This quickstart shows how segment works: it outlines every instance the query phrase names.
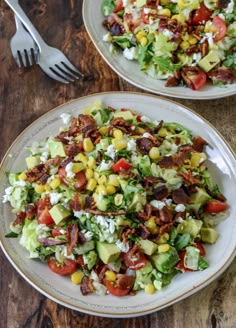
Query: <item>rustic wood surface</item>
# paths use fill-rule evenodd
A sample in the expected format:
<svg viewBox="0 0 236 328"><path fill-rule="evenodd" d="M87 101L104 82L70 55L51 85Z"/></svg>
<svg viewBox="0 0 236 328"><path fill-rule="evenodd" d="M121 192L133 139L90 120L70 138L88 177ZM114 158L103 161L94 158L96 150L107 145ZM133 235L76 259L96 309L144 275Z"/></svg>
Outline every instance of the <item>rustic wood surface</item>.
<svg viewBox="0 0 236 328"><path fill-rule="evenodd" d="M134 91L141 91L117 76L105 63L95 49L86 32L82 19L82 0L22 0L23 7L43 37L49 44L60 48L85 75L84 79L72 84L64 85L50 79L36 66L29 69L19 69L11 56L9 42L15 30L12 12L3 0L0 0L0 138L0 159L20 132L36 119L49 110L72 99L97 92L123 90ZM156 313L136 318L124 319L103 318L84 314L66 308L44 297L26 282L9 263L1 250L0 253L0 328L33 328L37 327L50 328L78 327L95 328L117 328L121 326L125 328L145 328L149 327L178 328L203 328L207 327L218 328L236 328L236 261L214 282L198 293L176 304ZM236 152L236 95L223 99L218 99L207 101L179 100L177 101L193 109L204 117L216 127Z"/></svg>

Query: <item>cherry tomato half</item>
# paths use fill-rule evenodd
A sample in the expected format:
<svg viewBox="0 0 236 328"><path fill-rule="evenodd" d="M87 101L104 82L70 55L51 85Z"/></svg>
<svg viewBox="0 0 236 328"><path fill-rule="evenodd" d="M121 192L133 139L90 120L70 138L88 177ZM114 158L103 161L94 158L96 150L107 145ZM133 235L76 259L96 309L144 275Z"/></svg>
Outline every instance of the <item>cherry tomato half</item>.
<svg viewBox="0 0 236 328"><path fill-rule="evenodd" d="M69 185L69 182L67 180L67 175L65 167L61 167L60 169L59 167L58 174L62 182L67 186Z"/></svg>
<svg viewBox="0 0 236 328"><path fill-rule="evenodd" d="M194 90L198 90L206 83L207 77L206 73L198 67L188 66L183 68L181 72L181 75L188 87Z"/></svg>
<svg viewBox="0 0 236 328"><path fill-rule="evenodd" d="M131 168L133 166L123 158L122 158L119 160L113 165L111 169L115 172L120 172L122 170L127 170Z"/></svg>
<svg viewBox="0 0 236 328"><path fill-rule="evenodd" d="M137 252L133 253L131 248L131 250L126 253L122 253L122 258L126 266L132 270L139 270L145 266L147 262L147 260L145 256L142 252Z"/></svg>
<svg viewBox="0 0 236 328"><path fill-rule="evenodd" d="M201 242L197 241L195 243L197 248L198 248L200 252L200 256L205 256L206 254L204 247Z"/></svg>
<svg viewBox="0 0 236 328"><path fill-rule="evenodd" d="M118 288L114 283L108 280L105 280L105 283L106 287L111 294L115 296L124 296L128 294L130 290L130 288L122 289Z"/></svg>
<svg viewBox="0 0 236 328"><path fill-rule="evenodd" d="M218 16L215 16L212 21L212 25L214 30L214 36L213 38L215 42L222 40L225 36L227 32L227 28L226 24L224 20Z"/></svg>
<svg viewBox="0 0 236 328"><path fill-rule="evenodd" d="M61 275L68 275L72 273L76 270L77 266L77 262L69 259L66 259L61 263L54 259L52 259L47 262L49 268L55 273Z"/></svg>
<svg viewBox="0 0 236 328"><path fill-rule="evenodd" d="M209 19L212 13L212 11L205 6L203 1L202 3L201 1L200 7L201 8L197 9L193 17L192 22L193 25L205 25L206 23Z"/></svg>
<svg viewBox="0 0 236 328"><path fill-rule="evenodd" d="M114 12L116 13L124 9L124 7L123 0L116 0L115 3L115 7Z"/></svg>
<svg viewBox="0 0 236 328"><path fill-rule="evenodd" d="M76 190L78 190L82 188L86 183L87 179L86 181L86 176L84 172L80 171L81 172L76 173L75 178L75 182L74 186Z"/></svg>
<svg viewBox="0 0 236 328"><path fill-rule="evenodd" d="M206 204L204 208L204 212L211 213L217 213L225 211L227 209L228 205L224 202L217 200L213 199L211 200Z"/></svg>
<svg viewBox="0 0 236 328"><path fill-rule="evenodd" d="M38 224L41 224L50 225L54 223L54 221L51 215L50 216L48 205L46 200L44 199L39 199L37 202L37 211L36 209Z"/></svg>

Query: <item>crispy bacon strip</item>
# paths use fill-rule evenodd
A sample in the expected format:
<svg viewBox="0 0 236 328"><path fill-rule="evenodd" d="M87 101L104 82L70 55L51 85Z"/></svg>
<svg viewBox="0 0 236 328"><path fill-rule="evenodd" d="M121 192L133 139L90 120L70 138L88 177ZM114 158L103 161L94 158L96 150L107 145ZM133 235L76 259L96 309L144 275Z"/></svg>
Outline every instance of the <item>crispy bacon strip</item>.
<svg viewBox="0 0 236 328"><path fill-rule="evenodd" d="M192 146L194 150L198 152L202 152L204 147L204 146L208 144L203 138L199 136L195 136L192 141L193 142L193 146Z"/></svg>
<svg viewBox="0 0 236 328"><path fill-rule="evenodd" d="M125 210L111 211L110 212L102 211L95 209L86 208L85 211L91 214L97 215L108 216L113 216L122 215L126 213L126 211Z"/></svg>
<svg viewBox="0 0 236 328"><path fill-rule="evenodd" d="M87 276L84 276L81 283L80 288L82 295L84 295L84 296L89 294L93 292L94 290L93 284L93 280L88 278Z"/></svg>
<svg viewBox="0 0 236 328"><path fill-rule="evenodd" d="M77 246L79 236L79 232L78 225L76 224L71 224L71 225L67 227L67 233L66 231L67 241L67 254L68 256L72 254L72 249Z"/></svg>
<svg viewBox="0 0 236 328"><path fill-rule="evenodd" d="M164 185L162 185L154 189L154 196L157 200L161 200L165 198L169 195L169 191L167 187Z"/></svg>
<svg viewBox="0 0 236 328"><path fill-rule="evenodd" d="M200 180L199 176L197 175L198 176L193 176L191 172L191 171L188 170L187 172L184 172L177 174L182 177L183 180L185 185L189 186L197 184L199 184Z"/></svg>
<svg viewBox="0 0 236 328"><path fill-rule="evenodd" d="M44 247L51 246L65 244L66 242L66 240L62 240L51 238L40 238L39 241L41 245L46 246Z"/></svg>
<svg viewBox="0 0 236 328"><path fill-rule="evenodd" d="M22 225L24 222L26 217L26 213L24 212L18 212L20 213L16 213L16 219L13 221L12 225L14 226L18 225Z"/></svg>
<svg viewBox="0 0 236 328"><path fill-rule="evenodd" d="M190 199L189 197L182 188L177 189L173 190L172 195L172 196L174 203L179 204L188 204L190 203Z"/></svg>
<svg viewBox="0 0 236 328"><path fill-rule="evenodd" d="M160 210L159 209L160 216L160 220L164 222L171 222L173 218L172 214L168 208L169 207L165 206Z"/></svg>
<svg viewBox="0 0 236 328"><path fill-rule="evenodd" d="M48 175L49 171L48 167L44 164L40 164L30 169L26 172L27 180L28 181L31 183L35 182L36 181L40 180L45 174Z"/></svg>

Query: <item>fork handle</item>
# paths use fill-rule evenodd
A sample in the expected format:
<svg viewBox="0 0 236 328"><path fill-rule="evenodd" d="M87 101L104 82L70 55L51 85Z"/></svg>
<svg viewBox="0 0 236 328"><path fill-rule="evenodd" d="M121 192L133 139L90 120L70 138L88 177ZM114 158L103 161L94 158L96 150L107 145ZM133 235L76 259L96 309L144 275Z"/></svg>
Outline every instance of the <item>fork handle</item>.
<svg viewBox="0 0 236 328"><path fill-rule="evenodd" d="M5 0L5 1L11 8L17 16L26 27L28 31L31 35L35 41L39 48L40 53L41 52L43 47L47 44L45 42L42 38L36 29L33 25L28 17L25 13L20 5L18 0Z"/></svg>

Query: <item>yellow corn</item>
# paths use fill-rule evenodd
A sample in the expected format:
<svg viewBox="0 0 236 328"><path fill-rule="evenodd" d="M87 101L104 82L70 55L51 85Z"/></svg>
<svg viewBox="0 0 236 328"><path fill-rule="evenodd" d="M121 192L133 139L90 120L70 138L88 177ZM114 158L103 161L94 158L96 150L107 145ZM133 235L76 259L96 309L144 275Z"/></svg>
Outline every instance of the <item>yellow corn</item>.
<svg viewBox="0 0 236 328"><path fill-rule="evenodd" d="M193 153L191 154L191 158L190 160L191 166L196 167L197 167L207 159L207 155L204 153Z"/></svg>
<svg viewBox="0 0 236 328"><path fill-rule="evenodd" d="M168 244L162 244L158 246L158 252L163 253L163 252L167 252L170 248L170 245Z"/></svg>
<svg viewBox="0 0 236 328"><path fill-rule="evenodd" d="M52 189L56 189L61 183L61 181L59 177L55 177L49 184Z"/></svg>
<svg viewBox="0 0 236 328"><path fill-rule="evenodd" d="M140 30L136 35L136 38L139 42L141 39L141 38L146 36L146 32L144 30Z"/></svg>
<svg viewBox="0 0 236 328"><path fill-rule="evenodd" d="M99 132L103 135L107 135L108 131L108 127L104 126L103 125L100 129L99 127Z"/></svg>
<svg viewBox="0 0 236 328"><path fill-rule="evenodd" d="M179 23L184 24L186 19L184 15L182 14L178 14L174 15L170 18L175 19L176 19Z"/></svg>
<svg viewBox="0 0 236 328"><path fill-rule="evenodd" d="M94 146L90 138L88 137L89 138L84 138L83 143L83 147L85 152L91 152L94 148Z"/></svg>
<svg viewBox="0 0 236 328"><path fill-rule="evenodd" d="M198 9L200 7L199 2L200 1L188 0L178 0L178 2L177 3L180 10L183 10L187 8L193 10Z"/></svg>
<svg viewBox="0 0 236 328"><path fill-rule="evenodd" d="M112 175L109 175L108 179L108 183L111 185L114 185L112 186L118 187L120 184L118 177L118 175L114 174L110 174Z"/></svg>
<svg viewBox="0 0 236 328"><path fill-rule="evenodd" d="M118 226L131 226L131 222L128 220L124 219L120 217L117 217L117 218L116 222Z"/></svg>
<svg viewBox="0 0 236 328"><path fill-rule="evenodd" d="M156 147L152 147L149 152L149 157L154 160L158 159L160 157L160 153L158 148Z"/></svg>
<svg viewBox="0 0 236 328"><path fill-rule="evenodd" d="M105 278L110 281L115 281L117 277L116 273L112 271L106 271L105 274Z"/></svg>
<svg viewBox="0 0 236 328"><path fill-rule="evenodd" d="M92 179L89 179L87 184L86 189L92 191L96 188L97 184L97 181L95 179L91 178Z"/></svg>
<svg viewBox="0 0 236 328"><path fill-rule="evenodd" d="M114 138L118 140L122 140L123 138L123 132L121 130L117 129L116 128L113 132L113 134Z"/></svg>
<svg viewBox="0 0 236 328"><path fill-rule="evenodd" d="M162 137L164 137L168 135L168 132L166 128L163 127L158 131L158 135Z"/></svg>
<svg viewBox="0 0 236 328"><path fill-rule="evenodd" d="M94 174L94 171L92 169L88 168L85 173L87 180L93 178Z"/></svg>
<svg viewBox="0 0 236 328"><path fill-rule="evenodd" d="M44 187L45 191L51 191L51 188L49 184L45 184Z"/></svg>
<svg viewBox="0 0 236 328"><path fill-rule="evenodd" d="M114 194L116 192L116 188L112 185L108 185L106 188L107 194L110 195Z"/></svg>
<svg viewBox="0 0 236 328"><path fill-rule="evenodd" d="M155 233L159 230L158 229L157 225L155 221L156 220L155 216L151 216L145 223L145 225L149 230L151 233Z"/></svg>
<svg viewBox="0 0 236 328"><path fill-rule="evenodd" d="M35 188L35 192L39 194L43 193L45 190L45 186L40 184L36 184Z"/></svg>
<svg viewBox="0 0 236 328"><path fill-rule="evenodd" d="M88 168L92 169L92 167L93 169L96 164L96 160L91 156L89 156L87 163Z"/></svg>
<svg viewBox="0 0 236 328"><path fill-rule="evenodd" d="M85 164L87 164L88 160L86 156L82 153L80 153L74 157L75 162L76 161L79 161Z"/></svg>
<svg viewBox="0 0 236 328"><path fill-rule="evenodd" d="M103 175L99 177L98 180L98 184L101 185L106 184L107 183L107 179L105 175Z"/></svg>
<svg viewBox="0 0 236 328"><path fill-rule="evenodd" d="M127 141L124 139L119 140L115 138L112 140L112 143L114 146L116 150L121 150L126 148L127 146Z"/></svg>
<svg viewBox="0 0 236 328"><path fill-rule="evenodd" d="M85 166L84 163L73 163L72 170L73 173L77 173L83 170L84 170Z"/></svg>
<svg viewBox="0 0 236 328"><path fill-rule="evenodd" d="M191 44L189 45L193 45L197 43L198 41L195 37L190 35L188 42Z"/></svg>
<svg viewBox="0 0 236 328"><path fill-rule="evenodd" d="M83 139L83 135L82 134L78 134L75 138L76 143L78 143Z"/></svg>
<svg viewBox="0 0 236 328"><path fill-rule="evenodd" d="M165 244L169 239L169 234L167 233L163 233L165 234L161 235L157 242L159 244Z"/></svg>
<svg viewBox="0 0 236 328"><path fill-rule="evenodd" d="M126 33L130 33L130 31L128 23L125 21L124 22L124 26Z"/></svg>
<svg viewBox="0 0 236 328"><path fill-rule="evenodd" d="M153 294L156 290L153 284L151 283L147 283L149 284L145 285L144 290L146 294Z"/></svg>
<svg viewBox="0 0 236 328"><path fill-rule="evenodd" d="M107 193L106 187L104 185L100 185L96 188L96 192L99 194L106 195Z"/></svg>
<svg viewBox="0 0 236 328"><path fill-rule="evenodd" d="M147 37L142 37L140 40L141 47L142 46L146 46L147 42L148 42Z"/></svg>
<svg viewBox="0 0 236 328"><path fill-rule="evenodd" d="M160 5L163 6L168 5L169 4L169 0L160 0Z"/></svg>
<svg viewBox="0 0 236 328"><path fill-rule="evenodd" d="M18 178L20 181L24 181L27 180L27 176L25 172L22 172L18 177Z"/></svg>
<svg viewBox="0 0 236 328"><path fill-rule="evenodd" d="M82 271L78 271L71 274L71 279L72 283L78 285L76 284L80 284L82 280L84 275Z"/></svg>
<svg viewBox="0 0 236 328"><path fill-rule="evenodd" d="M180 44L180 48L184 50L188 49L190 45L188 41L182 41Z"/></svg>
<svg viewBox="0 0 236 328"><path fill-rule="evenodd" d="M158 10L158 14L161 15L168 16L166 17L171 17L171 12L167 7L166 9L162 9Z"/></svg>

